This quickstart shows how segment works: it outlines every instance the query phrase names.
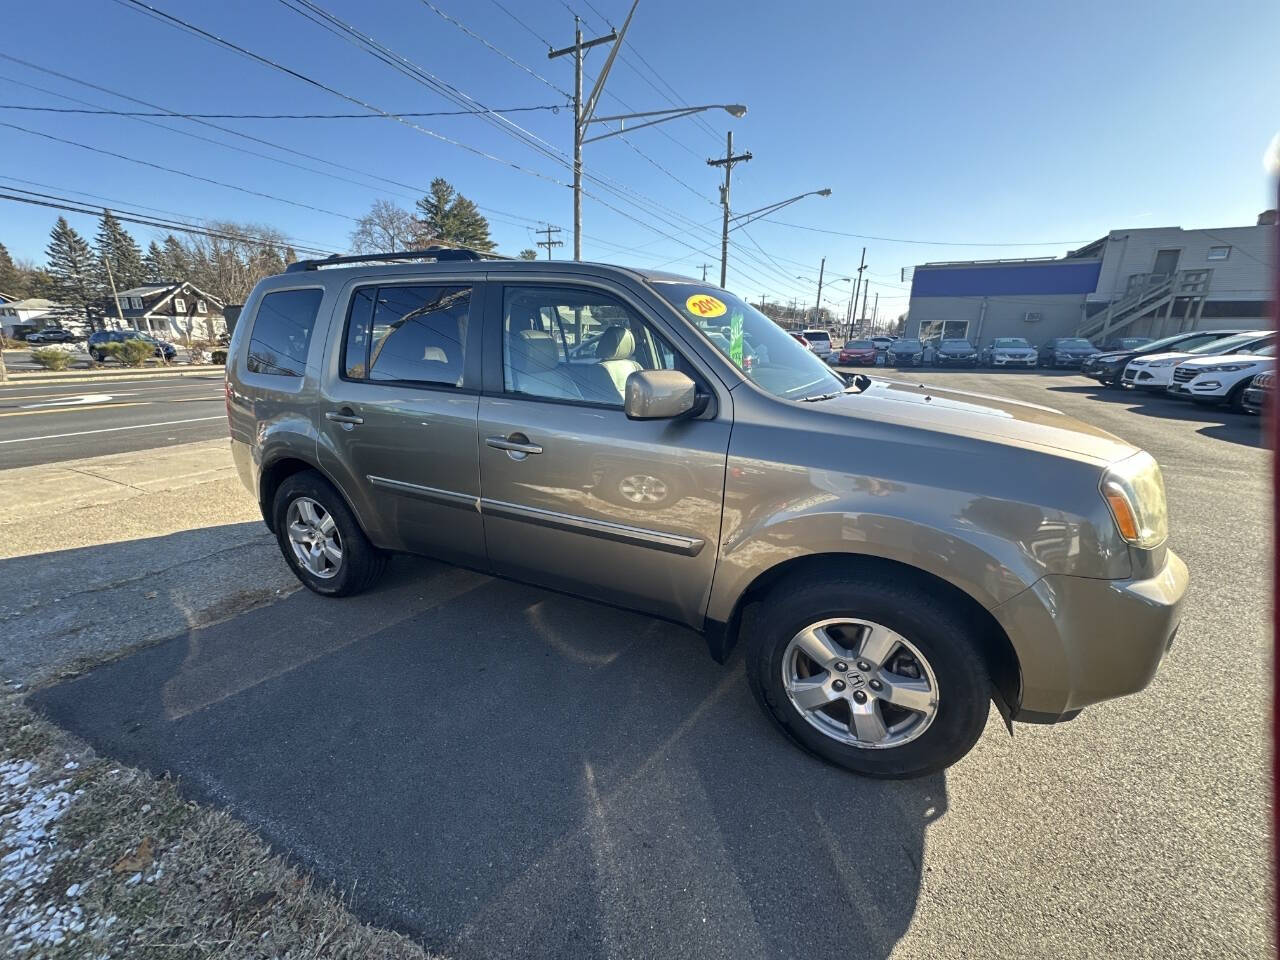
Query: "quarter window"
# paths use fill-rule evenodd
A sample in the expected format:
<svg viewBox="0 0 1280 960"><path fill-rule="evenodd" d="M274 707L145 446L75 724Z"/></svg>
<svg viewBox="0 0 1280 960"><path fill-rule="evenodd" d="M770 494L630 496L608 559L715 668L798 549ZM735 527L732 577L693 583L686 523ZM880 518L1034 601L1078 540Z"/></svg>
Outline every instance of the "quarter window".
<svg viewBox="0 0 1280 960"><path fill-rule="evenodd" d="M469 286L406 286L358 289L353 296L344 345L344 376L349 379L455 387L462 386L471 293Z"/></svg>
<svg viewBox="0 0 1280 960"><path fill-rule="evenodd" d="M504 296L503 353L505 391L515 394L614 407L622 407L626 380L633 371L683 368L683 360L655 330L627 306L609 295L586 289L532 287L506 287Z"/></svg>
<svg viewBox="0 0 1280 960"><path fill-rule="evenodd" d="M247 367L250 372L299 378L304 375L308 351L323 291L318 289L281 291L266 294L259 305L252 330L247 355Z"/></svg>

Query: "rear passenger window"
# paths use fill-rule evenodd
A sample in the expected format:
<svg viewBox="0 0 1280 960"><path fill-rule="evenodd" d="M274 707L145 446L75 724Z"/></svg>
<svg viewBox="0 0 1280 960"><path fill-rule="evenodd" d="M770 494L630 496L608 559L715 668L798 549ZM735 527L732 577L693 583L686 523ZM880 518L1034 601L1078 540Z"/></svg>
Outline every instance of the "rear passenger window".
<svg viewBox="0 0 1280 960"><path fill-rule="evenodd" d="M458 387L463 383L466 335L468 330L471 288L459 286L421 286L415 285L358 289L353 297L346 333L343 364L345 378L374 381Z"/></svg>
<svg viewBox="0 0 1280 960"><path fill-rule="evenodd" d="M252 329L248 348L247 367L250 372L291 377L302 377L323 291L318 289L280 291L266 294L259 305Z"/></svg>

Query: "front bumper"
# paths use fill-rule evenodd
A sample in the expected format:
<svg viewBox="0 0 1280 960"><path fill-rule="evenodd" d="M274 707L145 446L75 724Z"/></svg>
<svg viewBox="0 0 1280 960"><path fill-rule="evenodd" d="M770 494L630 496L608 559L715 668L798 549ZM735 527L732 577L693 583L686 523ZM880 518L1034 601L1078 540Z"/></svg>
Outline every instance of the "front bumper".
<svg viewBox="0 0 1280 960"><path fill-rule="evenodd" d="M1122 382L1126 385L1132 386L1138 389L1162 391L1168 387L1172 379L1172 372L1154 373L1148 368L1126 368L1123 374Z"/></svg>
<svg viewBox="0 0 1280 960"><path fill-rule="evenodd" d="M1188 582L1187 567L1173 551L1166 549L1164 566L1148 579L1114 581L1051 574L991 611L1008 636L1018 656L1022 680L1021 698L1012 719L1033 722L1050 722L1067 719L1091 704L1140 691L1148 685L1171 644L1180 620L1182 604Z"/></svg>
<svg viewBox="0 0 1280 960"><path fill-rule="evenodd" d="M1241 404L1244 409L1250 413L1261 414L1265 408L1266 402L1267 391L1262 388L1250 386L1243 391L1241 399Z"/></svg>
<svg viewBox="0 0 1280 960"><path fill-rule="evenodd" d="M1037 357L1033 355L1026 357L1008 357L992 356L991 361L992 366L1017 366L1031 368L1036 366L1037 362Z"/></svg>

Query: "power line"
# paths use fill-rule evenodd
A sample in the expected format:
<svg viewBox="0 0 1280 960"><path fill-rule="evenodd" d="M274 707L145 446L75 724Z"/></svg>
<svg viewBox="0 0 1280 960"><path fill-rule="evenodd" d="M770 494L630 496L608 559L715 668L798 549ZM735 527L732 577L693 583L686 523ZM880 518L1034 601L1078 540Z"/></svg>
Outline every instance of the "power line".
<svg viewBox="0 0 1280 960"><path fill-rule="evenodd" d="M0 109L71 114L107 115L139 118L144 117L173 117L193 120L206 119L267 119L271 120L290 119L306 120L317 119L382 119L379 115L368 113L325 113L295 114L279 113L275 114L255 113L190 113L178 111L127 111L104 109L64 108L28 105L0 104ZM430 112L396 112L394 116L415 118L472 115L486 113L509 113L543 111L559 112L563 105L545 105L477 110L434 111Z"/></svg>
<svg viewBox="0 0 1280 960"><path fill-rule="evenodd" d="M356 222L358 218L305 203L291 200L248 188L205 177L170 167L59 137L6 122L0 121L0 127L8 128L103 155L109 156L126 161L250 195Z"/></svg>
<svg viewBox="0 0 1280 960"><path fill-rule="evenodd" d="M1090 242L1082 240L1059 240L1028 242L967 242L908 239L869 235L864 235L778 220L766 217L761 219L766 222L798 229L850 238L917 245L975 247L1016 247L1069 245Z"/></svg>
<svg viewBox="0 0 1280 960"><path fill-rule="evenodd" d="M300 246L285 239L275 240L244 234L231 234L178 222L167 222L161 219L133 213L118 211L114 208L109 208L118 220L173 232L191 233L217 239L240 241L277 248L283 245L292 247L296 251L324 256L329 255L330 251ZM104 208L91 207L66 198L39 199L45 196L31 191L17 191L31 196L20 196L0 191L0 199L14 202L94 216L101 216Z"/></svg>

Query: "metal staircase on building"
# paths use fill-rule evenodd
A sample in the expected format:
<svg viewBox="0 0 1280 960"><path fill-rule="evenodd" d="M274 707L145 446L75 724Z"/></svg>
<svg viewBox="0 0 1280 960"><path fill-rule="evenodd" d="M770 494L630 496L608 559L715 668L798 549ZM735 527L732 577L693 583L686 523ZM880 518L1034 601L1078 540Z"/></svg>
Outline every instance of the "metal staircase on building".
<svg viewBox="0 0 1280 960"><path fill-rule="evenodd" d="M1139 319L1150 316L1154 327L1147 333L1156 334L1155 321L1160 323L1159 335L1166 335L1194 328L1201 316L1213 272L1210 268L1162 273L1135 274L1130 276L1125 294L1109 303L1105 310L1085 320L1077 329L1076 336L1092 339L1095 335L1104 342ZM1174 306L1179 300L1184 302L1180 315L1173 317ZM1175 322L1178 329L1168 329Z"/></svg>

